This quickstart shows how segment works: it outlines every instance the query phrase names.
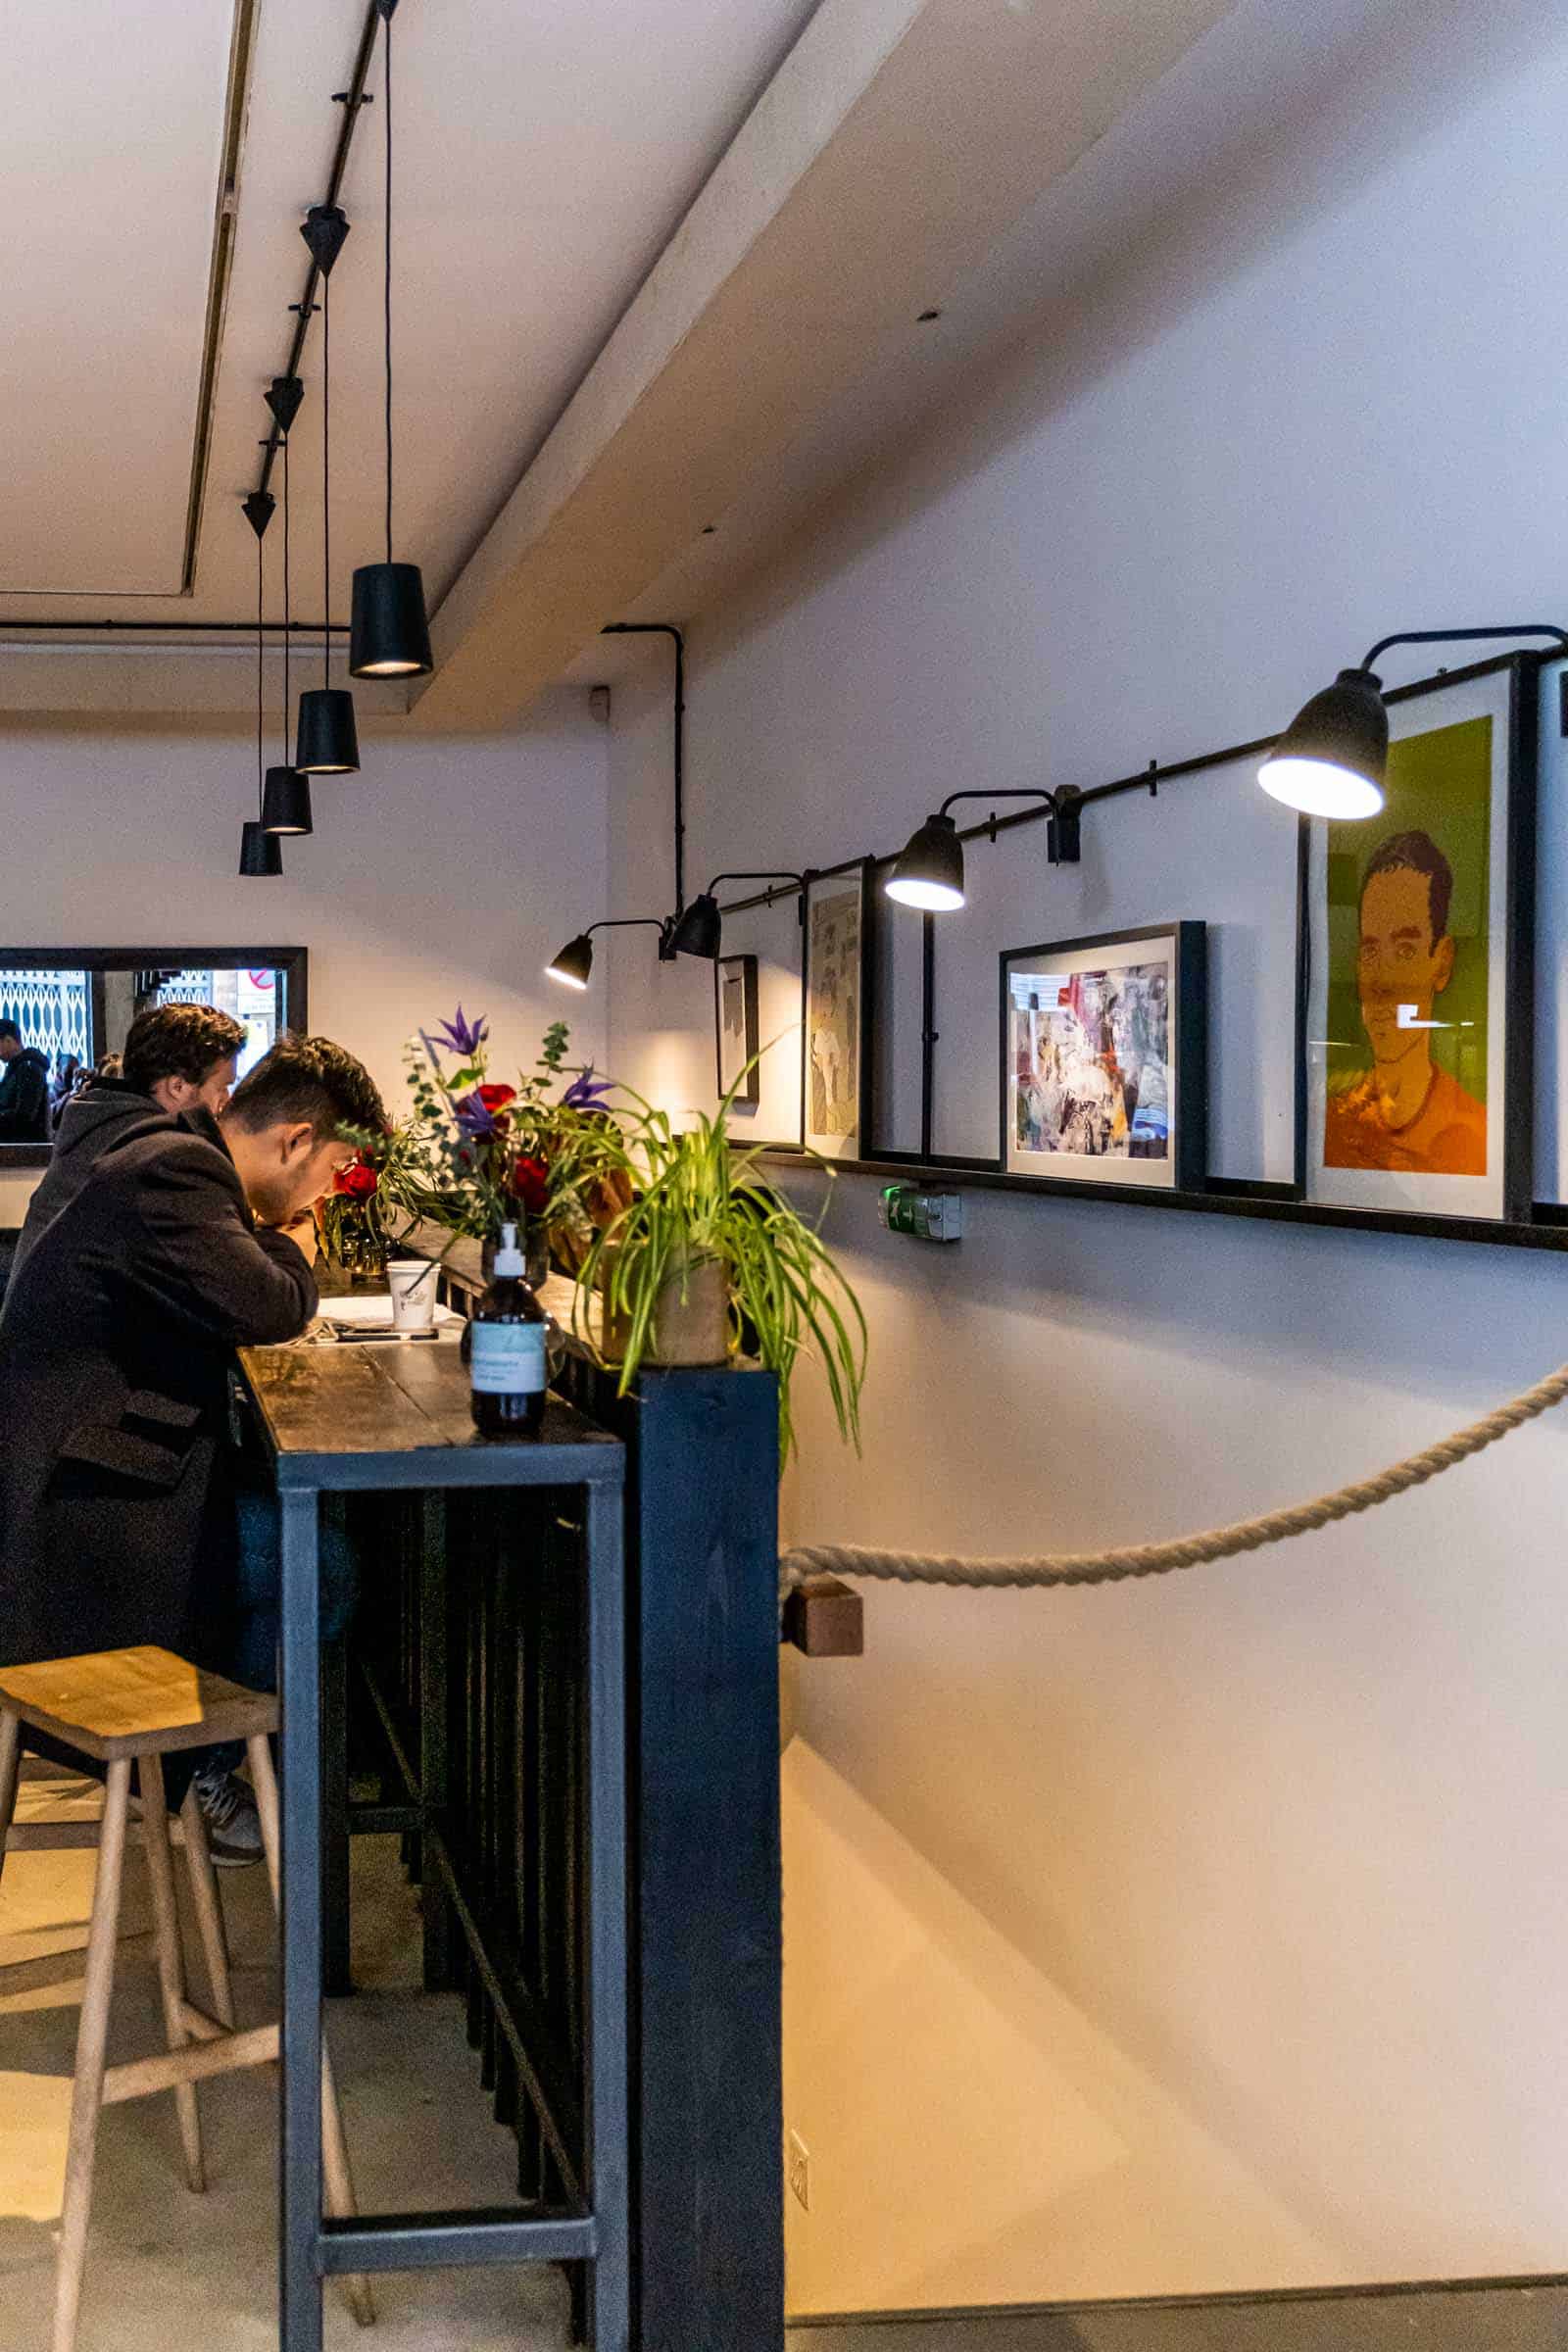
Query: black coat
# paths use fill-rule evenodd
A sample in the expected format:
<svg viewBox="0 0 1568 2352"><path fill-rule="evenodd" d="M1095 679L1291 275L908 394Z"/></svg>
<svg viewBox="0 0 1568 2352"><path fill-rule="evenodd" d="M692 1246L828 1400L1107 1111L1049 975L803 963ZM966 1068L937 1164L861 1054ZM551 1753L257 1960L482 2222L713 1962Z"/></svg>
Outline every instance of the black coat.
<svg viewBox="0 0 1568 2352"><path fill-rule="evenodd" d="M13 1143L50 1141L50 1117L48 1064L42 1053L27 1047L0 1066L0 1140Z"/></svg>
<svg viewBox="0 0 1568 2352"><path fill-rule="evenodd" d="M317 1307L316 1281L302 1252L285 1235L257 1229L216 1124L163 1117L138 1126L103 1155L86 1185L46 1227L9 1289L0 1320L0 1661L12 1663L148 1642L222 1669L235 1581L228 1453L228 1373L235 1346L283 1342L302 1332Z"/></svg>
<svg viewBox="0 0 1568 2352"><path fill-rule="evenodd" d="M34 1246L45 1227L81 1190L102 1154L147 1121L168 1123L168 1115L156 1101L119 1078L95 1077L85 1089L65 1103L48 1167L29 1201L12 1268L13 1277Z"/></svg>

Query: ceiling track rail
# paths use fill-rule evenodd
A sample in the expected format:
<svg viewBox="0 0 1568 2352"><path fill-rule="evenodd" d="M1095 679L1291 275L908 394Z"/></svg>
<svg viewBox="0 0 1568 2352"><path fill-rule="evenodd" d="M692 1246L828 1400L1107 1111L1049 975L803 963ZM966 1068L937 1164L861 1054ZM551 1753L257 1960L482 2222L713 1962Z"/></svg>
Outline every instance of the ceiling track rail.
<svg viewBox="0 0 1568 2352"><path fill-rule="evenodd" d="M320 202L328 208L338 203L359 118L368 99L365 91L381 18L377 0L369 1L348 88L334 95L333 103L341 105L343 112L333 154L326 191ZM299 302L292 307L297 314L287 358L280 373L286 377L298 377L322 275L314 259L307 270ZM262 445L263 455L256 490L267 493L282 436L274 422Z"/></svg>

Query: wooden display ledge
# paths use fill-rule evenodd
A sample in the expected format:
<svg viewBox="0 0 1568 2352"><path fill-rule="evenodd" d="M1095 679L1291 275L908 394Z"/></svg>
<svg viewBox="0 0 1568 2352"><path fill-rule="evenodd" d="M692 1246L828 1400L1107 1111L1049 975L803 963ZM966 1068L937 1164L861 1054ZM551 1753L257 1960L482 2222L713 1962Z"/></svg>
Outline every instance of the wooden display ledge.
<svg viewBox="0 0 1568 2352"><path fill-rule="evenodd" d="M812 1579L789 1594L783 1611L781 1639L812 1658L864 1655L864 1611L862 1594L839 1579L824 1576ZM451 1289L469 1298L483 1289L480 1243L468 1239L450 1242L439 1227L423 1226L409 1239L411 1248L442 1260L442 1274ZM597 1332L601 1301L591 1294L585 1309L579 1310L579 1286L566 1276L552 1274L536 1295L571 1348L585 1355L591 1352L577 1332L575 1318L581 1310L591 1333Z"/></svg>

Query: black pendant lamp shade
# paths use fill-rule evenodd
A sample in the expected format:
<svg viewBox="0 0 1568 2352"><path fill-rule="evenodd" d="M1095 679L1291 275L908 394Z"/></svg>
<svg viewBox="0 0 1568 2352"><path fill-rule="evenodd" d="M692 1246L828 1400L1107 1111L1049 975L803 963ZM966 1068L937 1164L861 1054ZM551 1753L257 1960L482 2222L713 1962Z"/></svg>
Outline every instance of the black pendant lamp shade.
<svg viewBox="0 0 1568 2352"><path fill-rule="evenodd" d="M900 903L928 911L951 911L965 905L963 853L955 819L942 811L931 814L907 842L884 887L886 895Z"/></svg>
<svg viewBox="0 0 1568 2352"><path fill-rule="evenodd" d="M714 895L710 891L701 893L691 901L677 920L669 943L672 954L682 954L716 960L721 948L722 926L720 910Z"/></svg>
<svg viewBox="0 0 1568 2352"><path fill-rule="evenodd" d="M420 569L416 564L385 562L356 567L353 580L349 672L356 677L394 678L427 674L434 668Z"/></svg>
<svg viewBox="0 0 1568 2352"><path fill-rule="evenodd" d="M296 767L304 774L340 774L356 772L360 765L355 708L352 694L344 689L319 688L303 690L299 698L295 749Z"/></svg>
<svg viewBox="0 0 1568 2352"><path fill-rule="evenodd" d="M587 989L593 965L593 945L588 933L573 938L554 956L546 968L548 976L564 984L579 990Z"/></svg>
<svg viewBox="0 0 1568 2352"><path fill-rule="evenodd" d="M1341 820L1370 817L1384 806L1390 725L1378 676L1368 667L1342 669L1333 685L1310 698L1259 767L1258 780L1269 796L1304 813Z"/></svg>
<svg viewBox="0 0 1568 2352"><path fill-rule="evenodd" d="M275 765L267 770L264 789L262 822L263 830L270 836L310 834L313 830L309 777L294 767Z"/></svg>
<svg viewBox="0 0 1568 2352"><path fill-rule="evenodd" d="M326 616L322 648L322 682L319 688L303 690L299 698L295 731L295 765L302 775L338 775L358 772L360 763L355 706L350 692L330 687L332 567L330 548L330 272L351 227L340 207L312 206L301 232L321 274L322 314L322 453L323 612ZM306 831L310 830L308 789L305 796Z"/></svg>
<svg viewBox="0 0 1568 2352"><path fill-rule="evenodd" d="M242 840L238 871L241 876L261 878L280 876L282 872L281 845L278 837L266 831L262 822L254 819L245 821L242 827Z"/></svg>

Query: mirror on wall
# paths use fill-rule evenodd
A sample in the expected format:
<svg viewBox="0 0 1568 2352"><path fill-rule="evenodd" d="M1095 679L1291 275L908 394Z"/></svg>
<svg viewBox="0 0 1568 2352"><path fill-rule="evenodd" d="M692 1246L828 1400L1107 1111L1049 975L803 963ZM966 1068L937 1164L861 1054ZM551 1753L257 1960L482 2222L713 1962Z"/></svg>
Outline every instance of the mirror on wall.
<svg viewBox="0 0 1568 2352"><path fill-rule="evenodd" d="M42 1165L48 1158L55 1125L66 1101L86 1072L114 1066L134 1017L149 1006L179 1002L210 1003L237 1019L247 1032L237 1068L241 1077L287 1027L302 1032L307 1026L307 951L301 948L144 948L46 950L0 948L0 1020L16 1023L23 1053L41 1057L47 1076L47 1096L40 1108L35 1085L24 1090L28 1107L24 1113L6 1111L5 1068L0 1067L0 1166Z"/></svg>

